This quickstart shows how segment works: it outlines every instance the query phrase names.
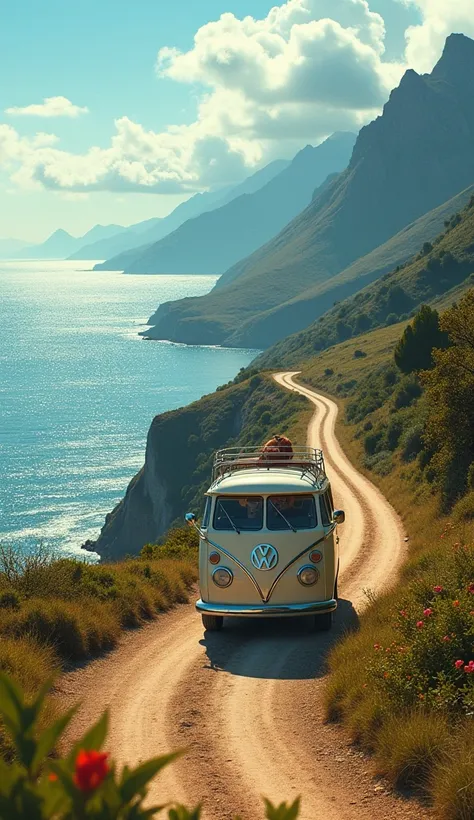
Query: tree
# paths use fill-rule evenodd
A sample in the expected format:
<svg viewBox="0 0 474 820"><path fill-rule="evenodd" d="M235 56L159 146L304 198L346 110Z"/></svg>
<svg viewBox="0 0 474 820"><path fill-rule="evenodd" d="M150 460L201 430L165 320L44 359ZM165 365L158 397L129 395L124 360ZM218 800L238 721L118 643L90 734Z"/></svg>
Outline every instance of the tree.
<svg viewBox="0 0 474 820"><path fill-rule="evenodd" d="M412 324L407 326L395 349L394 355L395 361L400 370L405 373L430 369L433 365L433 350L437 348L442 349L446 348L449 343L448 334L440 328L438 312L424 304L415 316Z"/></svg>
<svg viewBox="0 0 474 820"><path fill-rule="evenodd" d="M421 378L426 390L427 410L428 414L425 429L425 441L434 452L431 464L442 492L446 508L467 489L469 471L474 458L474 289L470 289L461 300L442 315L439 323L441 331L448 334L451 345L445 349L434 351L434 369L423 372Z"/></svg>

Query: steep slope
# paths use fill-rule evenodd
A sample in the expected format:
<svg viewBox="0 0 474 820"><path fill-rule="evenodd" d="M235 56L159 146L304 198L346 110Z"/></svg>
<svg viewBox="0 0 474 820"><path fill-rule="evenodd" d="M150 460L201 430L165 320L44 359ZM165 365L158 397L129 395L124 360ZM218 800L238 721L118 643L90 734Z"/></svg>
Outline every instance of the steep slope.
<svg viewBox="0 0 474 820"><path fill-rule="evenodd" d="M356 137L348 132L334 135L316 148L309 146L299 152L289 166L253 194L242 195L225 205L186 222L178 229L134 259L124 271L132 273L222 273L227 267L254 250L275 235L290 220L303 209L310 200L314 188L322 183L328 174L345 169Z"/></svg>
<svg viewBox="0 0 474 820"><path fill-rule="evenodd" d="M20 248L15 257L38 259L63 259L67 257L76 250L84 243L95 242L114 235L123 229L121 226L111 224L106 226L96 225L82 237L76 238L71 235L63 229L56 230L45 242L35 245Z"/></svg>
<svg viewBox="0 0 474 820"><path fill-rule="evenodd" d="M188 342L208 342L241 345L267 346L289 332L278 312L267 318L264 314L317 284L324 282L387 240L416 219L449 199L474 182L474 41L462 35L451 35L447 40L442 57L431 74L420 76L411 70L405 74L398 88L392 92L381 116L360 131L348 169L313 200L309 207L274 239L224 274L217 289L207 296L162 305L151 321L155 326L149 333L150 338L164 338ZM309 320L303 315L299 329Z"/></svg>
<svg viewBox="0 0 474 820"><path fill-rule="evenodd" d="M111 253L117 253L130 247L134 243L138 246L144 242L144 237L157 228L161 222L160 218L156 217L125 227L118 228L113 234L104 238L100 238L91 242L87 234L81 241L80 247L67 258L74 260L98 259L103 258L105 251L110 250Z"/></svg>
<svg viewBox="0 0 474 820"><path fill-rule="evenodd" d="M314 354L342 341L356 337L372 329L381 327L406 319L415 312L423 302L445 307L460 296L468 287L472 287L474 275L474 193L463 211L453 214L446 224L445 231L432 242L424 241L415 256L405 264L397 267L378 281L372 283L354 295L335 305L317 321L303 330L280 341L262 354L252 364L252 369L297 365Z"/></svg>
<svg viewBox="0 0 474 820"><path fill-rule="evenodd" d="M165 217L153 220L154 224L140 223L134 225L118 236L92 246L82 248L74 258L106 259L105 263L98 264L95 269L108 270L124 270L137 255L143 253L149 245L160 240L179 227L187 220L226 204L241 195L255 192L288 166L289 161L281 159L273 161L247 178L240 184L213 191L198 193L179 205Z"/></svg>
<svg viewBox="0 0 474 820"><path fill-rule="evenodd" d="M137 553L147 543L154 543L177 519L181 520L188 509L201 509L203 494L209 483L213 453L221 446L236 444L258 445L272 434L274 425L283 432L290 431L300 440L305 440L308 412L304 399L282 391L271 378L256 376L236 384L230 384L186 407L157 416L153 421L148 433L144 468L131 480L124 498L107 517L99 538L92 548L102 556L115 560L126 555Z"/></svg>

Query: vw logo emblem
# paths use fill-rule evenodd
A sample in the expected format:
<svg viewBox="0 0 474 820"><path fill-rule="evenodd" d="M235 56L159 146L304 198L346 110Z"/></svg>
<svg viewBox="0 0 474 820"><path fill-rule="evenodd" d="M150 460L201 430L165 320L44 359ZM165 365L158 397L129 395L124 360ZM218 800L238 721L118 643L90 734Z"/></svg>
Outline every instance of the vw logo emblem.
<svg viewBox="0 0 474 820"><path fill-rule="evenodd" d="M278 564L278 552L272 545L266 544L260 544L254 548L251 554L251 561L254 567L259 570L266 571L273 569Z"/></svg>

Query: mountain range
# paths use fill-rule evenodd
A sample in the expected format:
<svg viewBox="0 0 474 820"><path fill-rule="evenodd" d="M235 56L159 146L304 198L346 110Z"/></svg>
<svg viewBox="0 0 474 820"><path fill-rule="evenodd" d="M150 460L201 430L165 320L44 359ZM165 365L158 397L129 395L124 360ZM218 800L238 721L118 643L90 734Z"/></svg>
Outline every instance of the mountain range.
<svg viewBox="0 0 474 820"><path fill-rule="evenodd" d="M133 259L138 253L143 253L148 246L158 241L176 229L186 221L208 211L225 205L236 197L246 193L253 193L279 173L290 163L286 160L280 159L270 163L235 186L230 186L214 191L198 193L179 205L166 217L150 220L146 223L139 223L121 231L119 234L90 245L82 246L70 259L103 259L107 261L95 267L100 270L123 270L128 259Z"/></svg>
<svg viewBox="0 0 474 820"><path fill-rule="evenodd" d="M109 269L113 266L128 273L209 274L220 274L244 256L252 252L274 236L310 202L313 191L331 174L342 170L347 166L356 138L355 134L342 132L333 135L317 147L308 146L298 153L290 164L255 191L234 189L232 199L226 203L219 202L218 206L185 222L177 229L144 250L96 266L97 269Z"/></svg>
<svg viewBox="0 0 474 820"><path fill-rule="evenodd" d="M406 72L399 85L391 94L381 116L362 129L358 137L347 169L316 193L311 203L276 236L252 254L228 269L210 295L163 304L149 321L152 326L145 336L194 343L217 343L236 346L266 347L283 337L302 328L328 308L327 298L318 309L318 289L326 290L329 280L378 247L423 215L443 204L474 182L474 41L463 35L448 36L441 59L430 74L420 75L412 70ZM300 307L312 299L311 316ZM299 298L300 305L294 310L288 309L288 303Z"/></svg>

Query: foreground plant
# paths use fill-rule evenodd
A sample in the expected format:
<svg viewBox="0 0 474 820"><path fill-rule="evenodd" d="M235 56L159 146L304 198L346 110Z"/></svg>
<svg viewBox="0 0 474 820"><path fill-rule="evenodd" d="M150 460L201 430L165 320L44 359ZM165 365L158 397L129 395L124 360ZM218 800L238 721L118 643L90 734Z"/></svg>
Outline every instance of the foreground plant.
<svg viewBox="0 0 474 820"><path fill-rule="evenodd" d="M7 675L0 673L0 721L11 738L14 754L11 760L0 760L0 820L145 820L166 811L169 820L200 820L201 806L189 810L181 805L145 806L148 784L159 772L180 754L176 753L154 758L133 769L126 766L119 773L108 753L102 750L107 736L108 722L107 713L77 742L64 759L50 757L78 707L70 710L40 733L38 729L39 718L50 683L44 685L33 702L29 704L19 686ZM283 804L275 808L267 799L265 803L267 820L296 820L299 812L299 798L290 806Z"/></svg>

